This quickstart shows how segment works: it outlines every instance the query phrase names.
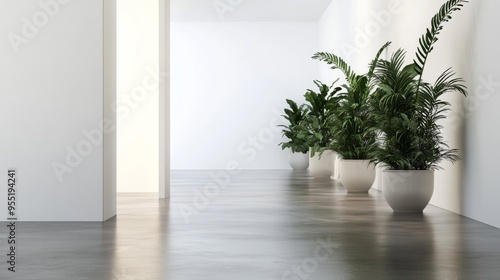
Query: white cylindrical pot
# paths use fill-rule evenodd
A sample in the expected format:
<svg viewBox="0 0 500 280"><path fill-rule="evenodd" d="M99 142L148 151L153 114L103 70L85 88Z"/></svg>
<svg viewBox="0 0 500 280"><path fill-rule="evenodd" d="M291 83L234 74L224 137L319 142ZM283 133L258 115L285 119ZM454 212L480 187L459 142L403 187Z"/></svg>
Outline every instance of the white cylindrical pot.
<svg viewBox="0 0 500 280"><path fill-rule="evenodd" d="M382 170L382 186L385 199L394 212L422 212L428 204L433 194L434 186L434 170L416 170L412 171L392 170Z"/></svg>
<svg viewBox="0 0 500 280"><path fill-rule="evenodd" d="M289 150L288 159L289 163L293 170L302 171L304 171L308 169L309 165L309 154L308 152L304 153L294 153L290 148Z"/></svg>
<svg viewBox="0 0 500 280"><path fill-rule="evenodd" d="M329 179L333 174L335 153L332 151L325 151L321 154L316 152L314 156L309 158L309 171L312 176L316 178Z"/></svg>
<svg viewBox="0 0 500 280"><path fill-rule="evenodd" d="M367 160L348 160L340 159L340 180L349 193L367 193L372 186L374 182L376 173L375 170L375 166Z"/></svg>

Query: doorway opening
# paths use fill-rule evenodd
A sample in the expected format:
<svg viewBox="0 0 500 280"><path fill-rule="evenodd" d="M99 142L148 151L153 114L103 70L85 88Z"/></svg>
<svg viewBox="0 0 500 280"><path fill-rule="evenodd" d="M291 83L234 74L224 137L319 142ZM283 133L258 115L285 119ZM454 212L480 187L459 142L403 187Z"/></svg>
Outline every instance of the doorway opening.
<svg viewBox="0 0 500 280"><path fill-rule="evenodd" d="M169 0L119 0L117 4L117 102L116 106L117 114L117 193L158 193L160 198L169 197L169 134L168 93L169 89L168 76L168 55L169 39L168 34Z"/></svg>

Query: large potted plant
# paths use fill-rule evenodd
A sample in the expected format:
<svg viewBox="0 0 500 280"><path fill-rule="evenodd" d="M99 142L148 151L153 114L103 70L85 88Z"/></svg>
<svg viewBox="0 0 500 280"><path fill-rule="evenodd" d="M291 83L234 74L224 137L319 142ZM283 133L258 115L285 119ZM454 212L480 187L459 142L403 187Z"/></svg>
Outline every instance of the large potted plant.
<svg viewBox="0 0 500 280"><path fill-rule="evenodd" d="M327 150L327 146L333 140L333 135L329 123L334 110L338 106L335 94L340 91L341 87L335 87L335 82L330 86L324 84L317 80L313 81L318 88L319 92L309 89L304 96L307 102L306 106L309 112L305 118L300 124L300 129L299 138L305 139L309 144L309 150L310 154L309 163L309 170L312 176L316 178L323 178L329 179L333 173L335 155L332 150Z"/></svg>
<svg viewBox="0 0 500 280"><path fill-rule="evenodd" d="M278 126L283 128L282 133L284 137L288 138L288 142L281 142L279 145L284 149L289 149L288 159L289 163L293 170L307 170L309 165L309 145L306 137L299 138L298 136L301 131L300 123L304 120L308 112L308 108L304 105L298 106L297 103L289 99L285 99L290 108L285 108L283 117L288 121L288 124Z"/></svg>
<svg viewBox="0 0 500 280"><path fill-rule="evenodd" d="M452 149L444 142L438 121L445 118L450 104L442 99L443 94L453 92L467 95L466 88L462 79L456 78L453 71L449 69L443 72L432 85L423 80L423 75L429 55L433 49L444 23L450 20L453 12L460 10L467 1L461 0L449 0L442 6L437 14L432 18L431 28L420 38L415 60L410 64L405 66L405 52L401 49L395 52L389 60L380 60L375 63L374 78L377 89L372 96L372 112L381 136L382 144L373 154L373 159L376 163L380 163L387 169L382 172L382 180L384 197L395 212L421 212L426 207L432 196L434 188L434 170L439 169L439 162L443 160L454 162L460 159L456 149Z"/></svg>
<svg viewBox="0 0 500 280"><path fill-rule="evenodd" d="M344 75L347 82L343 87L345 90L337 95L338 108L332 114L330 123L332 132L335 136L328 146L340 156L340 170L339 174L341 182L345 186L349 193L367 193L375 181L375 168L374 164L370 162L370 156L376 147L376 140L377 136L374 129L375 125L374 121L370 113L370 97L373 90L372 82L374 67L370 67L368 73L361 75L357 75L347 63L343 59L333 53L318 52L312 57L333 66L332 69L339 69ZM387 43L378 51L372 64L375 65L384 50L391 44Z"/></svg>

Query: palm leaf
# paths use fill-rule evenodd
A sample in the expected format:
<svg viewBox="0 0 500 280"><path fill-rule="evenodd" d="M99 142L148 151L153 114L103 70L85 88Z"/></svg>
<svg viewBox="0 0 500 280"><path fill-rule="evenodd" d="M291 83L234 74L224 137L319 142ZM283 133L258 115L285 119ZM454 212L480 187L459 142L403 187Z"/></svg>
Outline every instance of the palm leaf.
<svg viewBox="0 0 500 280"><path fill-rule="evenodd" d="M370 77L372 76L375 69L376 65L380 58L380 57L385 49L390 46L392 42L388 42L382 46L377 53L375 57L370 66L369 72L367 73L368 77Z"/></svg>
<svg viewBox="0 0 500 280"><path fill-rule="evenodd" d="M341 70L344 74L348 82L351 83L356 76L356 75L349 65L341 58L335 54L323 52L318 52L311 58L318 60L323 61L330 65L332 65L331 69L337 69Z"/></svg>
<svg viewBox="0 0 500 280"><path fill-rule="evenodd" d="M431 23L431 28L426 30L419 40L419 46L416 52L416 58L414 61L415 70L419 76L417 87L417 94L420 87L422 81L422 77L427 61L429 55L433 49L434 43L436 43L438 39L438 36L443 28L443 24L451 19L451 14L456 11L459 11L463 6L463 4L468 3L468 0L449 0L442 5L438 13L432 18Z"/></svg>

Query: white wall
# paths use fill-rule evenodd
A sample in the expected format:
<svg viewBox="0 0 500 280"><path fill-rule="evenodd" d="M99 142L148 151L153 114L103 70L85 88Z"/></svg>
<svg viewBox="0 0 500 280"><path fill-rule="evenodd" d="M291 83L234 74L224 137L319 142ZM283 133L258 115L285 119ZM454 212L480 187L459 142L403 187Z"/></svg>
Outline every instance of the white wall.
<svg viewBox="0 0 500 280"><path fill-rule="evenodd" d="M118 192L158 192L159 184L159 67L159 0L119 0L117 10L118 26L117 30L118 50L118 94L117 99L118 117Z"/></svg>
<svg viewBox="0 0 500 280"><path fill-rule="evenodd" d="M104 50L104 19L112 10L113 1L108 2L105 11L103 1L75 0L71 1L5 0L0 2L0 16L3 22L0 28L4 40L0 40L0 51L3 55L0 70L1 77L0 128L2 135L0 139L0 171L5 174L10 167L18 168L18 215L22 221L101 221L113 214L113 206L104 209L107 204L113 202L114 196L109 190L114 188L113 183L113 158L104 156L112 155L113 143L106 134L103 140L101 124L107 108L104 92L110 93L112 87L105 87L104 78L113 76L113 65L105 65L105 61L112 61L113 51ZM2 185L0 193L0 219L5 219L6 186ZM8 38L14 35L21 44L13 48ZM113 135L113 123L106 123L107 130ZM54 170L54 166L59 166L59 178ZM106 46L112 45L112 40L107 40ZM104 175L104 164L109 168ZM106 151L102 142L107 140ZM52 3L42 7L39 3ZM112 32L112 28L108 28L106 32Z"/></svg>
<svg viewBox="0 0 500 280"><path fill-rule="evenodd" d="M348 31L349 27L353 26L355 12L352 8L352 1L333 1L318 22L319 38L319 44L318 51L333 53L345 58L345 59L350 65L354 59L351 57L347 57L345 53L341 49L342 44L338 42L346 42L352 37ZM340 77L339 85L345 82L340 71L334 71L326 63L317 61L316 64L319 69L319 79L328 85ZM340 26L339 22L345 23Z"/></svg>
<svg viewBox="0 0 500 280"><path fill-rule="evenodd" d="M464 185L461 191L461 209L463 214L469 217L500 228L500 220L498 216L500 205L498 201L500 194L499 182L500 178L497 160L500 156L500 134L497 123L500 118L500 111L498 107L500 103L500 71L498 67L500 42L496 29L500 21L496 13L500 8L500 2L493 0L483 0L479 1L473 1L477 8L472 10L471 33L469 40L463 43L469 47L467 56L455 57L464 64L470 95L465 103L464 110L458 113L465 116L464 168L463 179Z"/></svg>
<svg viewBox="0 0 500 280"><path fill-rule="evenodd" d="M171 159L172 169L225 169L228 163L235 161L244 169L290 169L285 154L278 145L282 140L280 130L275 126L281 121L279 116L286 105L285 99L290 98L302 102L305 89L314 87L313 80L318 78L318 64L310 58L318 49L318 23L300 22L207 22L199 23L171 22L171 102L172 106L171 117Z"/></svg>
<svg viewBox="0 0 500 280"><path fill-rule="evenodd" d="M323 51L335 53L340 56L359 74L368 72L368 65L374 57L380 47L387 42L389 27L394 14L400 13L401 8L391 5L385 0L365 1L361 0L347 1L341 1L337 0L332 2L319 21L320 31L320 46ZM326 77L336 76L335 78L342 76L338 71L332 71L324 62L321 66L321 76Z"/></svg>

